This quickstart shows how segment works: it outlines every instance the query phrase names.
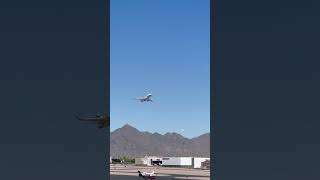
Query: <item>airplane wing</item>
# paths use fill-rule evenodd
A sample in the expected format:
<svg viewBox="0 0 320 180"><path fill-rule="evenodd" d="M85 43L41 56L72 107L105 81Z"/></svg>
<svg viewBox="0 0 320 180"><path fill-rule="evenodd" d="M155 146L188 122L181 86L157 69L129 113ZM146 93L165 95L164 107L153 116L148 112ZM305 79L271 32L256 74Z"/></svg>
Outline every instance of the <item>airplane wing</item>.
<svg viewBox="0 0 320 180"><path fill-rule="evenodd" d="M95 118L84 118L80 117L77 115L75 115L76 118L81 121L97 121L97 119Z"/></svg>
<svg viewBox="0 0 320 180"><path fill-rule="evenodd" d="M145 172L145 175L149 176L153 176L154 175L154 171L153 171L149 173L147 172Z"/></svg>

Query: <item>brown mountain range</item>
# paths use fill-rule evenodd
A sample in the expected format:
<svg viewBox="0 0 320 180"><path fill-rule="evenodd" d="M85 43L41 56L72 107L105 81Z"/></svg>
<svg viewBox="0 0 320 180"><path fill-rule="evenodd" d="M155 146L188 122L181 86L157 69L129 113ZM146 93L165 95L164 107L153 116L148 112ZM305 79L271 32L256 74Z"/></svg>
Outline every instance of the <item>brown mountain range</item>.
<svg viewBox="0 0 320 180"><path fill-rule="evenodd" d="M167 133L163 135L156 133L142 132L131 126L127 124L124 126L111 132L110 141L110 153L112 157L124 157L122 156L131 157L158 156L184 156L207 157L210 155L210 132L197 137L190 139L183 136L177 133Z"/></svg>

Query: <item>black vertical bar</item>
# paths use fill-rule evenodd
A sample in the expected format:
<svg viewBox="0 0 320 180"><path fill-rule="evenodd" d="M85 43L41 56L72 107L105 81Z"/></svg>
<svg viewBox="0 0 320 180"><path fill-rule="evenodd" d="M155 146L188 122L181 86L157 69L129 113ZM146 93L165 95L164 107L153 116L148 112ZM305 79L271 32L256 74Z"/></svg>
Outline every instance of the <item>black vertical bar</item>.
<svg viewBox="0 0 320 180"><path fill-rule="evenodd" d="M214 144L215 127L214 114L215 105L215 101L214 97L216 92L215 89L214 73L215 75L214 66L215 61L214 54L214 34L215 36L214 29L214 12L215 14L214 5L214 1L210 0L210 178L212 179L215 175L215 166L216 162L215 161Z"/></svg>
<svg viewBox="0 0 320 180"><path fill-rule="evenodd" d="M106 71L106 85L105 96L106 94L105 100L106 98L105 107L105 113L110 117L110 121L111 121L110 112L110 0L101 0L104 2L103 5L103 9L105 9L103 16L102 14L103 20L102 24L104 25L103 32L104 30L103 36L104 34L104 43L105 55L104 59L106 63L105 65ZM110 179L110 129L110 125L107 129L106 136L106 156L107 154L106 163L107 167L106 169L107 179Z"/></svg>
<svg viewBox="0 0 320 180"><path fill-rule="evenodd" d="M104 114L110 117L110 0L100 0L100 9L99 14L100 22L101 28L100 26L101 42L100 40L101 46L100 45L101 51L101 58L100 60L104 62L102 63L105 67L102 67L105 73L105 78L104 76L105 81L104 90L104 101L103 108ZM106 164L105 172L108 180L109 178L110 180L110 165L109 161L110 157L110 127L107 127L106 130L105 144L106 144L105 156Z"/></svg>

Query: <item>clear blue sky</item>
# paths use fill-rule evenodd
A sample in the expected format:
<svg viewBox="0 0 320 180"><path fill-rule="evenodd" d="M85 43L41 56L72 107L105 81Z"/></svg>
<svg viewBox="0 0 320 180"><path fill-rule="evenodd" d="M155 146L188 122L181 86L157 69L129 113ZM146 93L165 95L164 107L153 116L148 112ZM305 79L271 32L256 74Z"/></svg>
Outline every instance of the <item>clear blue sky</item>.
<svg viewBox="0 0 320 180"><path fill-rule="evenodd" d="M111 68L110 81L111 92L110 97L111 119L111 131L128 123L140 130L159 133L176 132L190 138L210 131L210 34L210 13L209 0L111 0L111 56L110 62ZM142 96L148 93L153 93L155 103L141 103L132 99L138 96Z"/></svg>

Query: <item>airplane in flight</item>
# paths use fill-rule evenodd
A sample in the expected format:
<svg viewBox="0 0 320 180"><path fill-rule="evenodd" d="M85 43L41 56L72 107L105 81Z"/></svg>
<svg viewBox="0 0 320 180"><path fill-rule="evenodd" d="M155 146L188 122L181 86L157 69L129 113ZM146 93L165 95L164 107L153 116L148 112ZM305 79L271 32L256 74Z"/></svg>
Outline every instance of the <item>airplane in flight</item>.
<svg viewBox="0 0 320 180"><path fill-rule="evenodd" d="M92 122L96 123L97 128L102 129L100 128L105 128L110 126L110 117L105 115L98 114L94 117L85 118L81 117L80 117L77 115L75 115L78 120L86 122Z"/></svg>
<svg viewBox="0 0 320 180"><path fill-rule="evenodd" d="M152 93L148 94L147 95L143 97L135 98L135 100L140 100L141 104L143 102L149 102L147 101L153 102L152 98L151 100L152 94L150 94Z"/></svg>
<svg viewBox="0 0 320 180"><path fill-rule="evenodd" d="M142 172L138 171L139 177L141 177L145 179L146 180L147 178L150 179L155 179L156 177L155 173L154 172L153 170L151 173L146 172Z"/></svg>

